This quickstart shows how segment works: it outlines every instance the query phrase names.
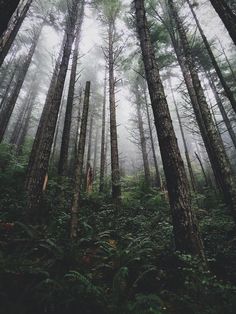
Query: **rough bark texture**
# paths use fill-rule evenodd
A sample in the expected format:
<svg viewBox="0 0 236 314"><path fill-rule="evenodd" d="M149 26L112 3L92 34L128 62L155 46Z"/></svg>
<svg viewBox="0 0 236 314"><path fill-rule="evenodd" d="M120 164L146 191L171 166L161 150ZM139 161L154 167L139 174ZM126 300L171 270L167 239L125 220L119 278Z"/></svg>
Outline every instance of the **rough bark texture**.
<svg viewBox="0 0 236 314"><path fill-rule="evenodd" d="M101 147L100 166L100 180L99 191L102 192L104 191L104 185L105 167L105 143L106 125L106 105L107 81L107 73L105 68L104 88L103 104L102 117L102 126L101 143Z"/></svg>
<svg viewBox="0 0 236 314"><path fill-rule="evenodd" d="M49 108L48 115L41 132L41 138L36 142L38 143L36 151L37 151L36 158L33 162L31 170L28 174L28 178L26 188L28 196L28 209L29 215L33 216L32 209L37 209L42 195L45 178L47 173L51 150L60 106L66 76L70 58L73 42L74 41L76 24L78 11L78 4L79 0L74 0L68 14L67 24L65 32L66 32L66 39L59 71L53 93L48 108Z"/></svg>
<svg viewBox="0 0 236 314"><path fill-rule="evenodd" d="M160 148L167 185L172 216L176 249L191 254L196 255L204 259L204 253L202 241L198 229L197 223L191 205L191 200L188 182L183 162L177 142L173 127L169 110L155 57L154 49L152 45L143 0L135 0L136 24L141 46L142 54L151 101L159 142Z"/></svg>
<svg viewBox="0 0 236 314"><path fill-rule="evenodd" d="M210 0L210 1L212 5L224 24L230 35L235 45L236 45L236 16L232 10L231 10L229 5L228 5L226 0Z"/></svg>
<svg viewBox="0 0 236 314"><path fill-rule="evenodd" d="M108 32L109 42L108 54L109 70L109 91L110 113L110 134L111 150L111 154L112 186L112 195L114 202L118 204L120 203L121 191L120 172L119 165L118 142L117 135L116 112L115 88L114 67L114 23L112 19L109 22L109 28Z"/></svg>
<svg viewBox="0 0 236 314"><path fill-rule="evenodd" d="M208 53L213 66L217 74L223 88L226 96L229 100L234 111L236 112L236 100L233 93L229 87L218 64L215 57L213 53L210 45L199 22L194 10L191 4L190 0L187 0L187 2L190 8L193 15L199 31L200 33L206 49ZM236 23L235 26L236 28Z"/></svg>
<svg viewBox="0 0 236 314"><path fill-rule="evenodd" d="M29 0L25 3L22 3L22 4L18 9L16 13L12 18L8 25L7 29L0 39L0 66L1 66L10 49L15 38L27 14L33 0ZM0 19L1 21L2 23L2 19Z"/></svg>
<svg viewBox="0 0 236 314"><path fill-rule="evenodd" d="M40 28L37 32L37 33L33 39L32 45L20 71L18 76L16 85L14 88L12 93L4 107L0 115L0 142L2 141L7 127L12 113L24 82L27 73L31 63L34 54L43 25L42 24Z"/></svg>
<svg viewBox="0 0 236 314"><path fill-rule="evenodd" d="M234 179L230 164L227 156L221 139L214 124L204 93L198 74L196 65L192 57L191 50L190 46L188 42L186 33L181 20L174 5L173 0L168 0L169 5L170 13L176 24L177 30L178 31L183 48L183 52L185 56L186 64L190 72L191 77L199 106L200 114L204 124L207 138L205 143L214 173L218 183L222 190L225 202L231 210L233 216L236 222L236 191Z"/></svg>
<svg viewBox="0 0 236 314"><path fill-rule="evenodd" d="M80 11L78 19L78 23L76 33L72 63L71 73L70 78L67 101L65 119L63 131L59 162L58 167L58 175L66 175L68 172L68 159L69 145L71 126L72 120L72 116L74 97L76 81L77 77L77 68L79 52L79 46L81 34L81 29L83 21L84 13L84 7L85 1L83 0L80 7Z"/></svg>
<svg viewBox="0 0 236 314"><path fill-rule="evenodd" d="M45 102L43 110L37 130L34 142L32 147L28 164L26 174L26 180L25 185L27 188L31 174L33 165L35 164L38 157L38 150L40 143L40 142L43 137L43 131L45 127L47 120L49 116L53 97L56 85L62 57L66 40L66 31L61 46L61 47L55 66L51 80L49 88Z"/></svg>
<svg viewBox="0 0 236 314"><path fill-rule="evenodd" d="M9 82L8 83L5 91L0 104L0 109L1 111L4 107L9 95L9 93L11 89L14 82L14 78L15 78L17 72L17 68L15 67L16 68L12 71Z"/></svg>
<svg viewBox="0 0 236 314"><path fill-rule="evenodd" d="M70 235L73 240L77 237L78 225L78 221L79 205L81 188L83 172L83 166L85 147L86 142L87 124L89 107L90 89L90 82L86 82L86 86L84 100L83 110L81 122L80 135L77 153L76 174L73 201L71 211L71 222Z"/></svg>

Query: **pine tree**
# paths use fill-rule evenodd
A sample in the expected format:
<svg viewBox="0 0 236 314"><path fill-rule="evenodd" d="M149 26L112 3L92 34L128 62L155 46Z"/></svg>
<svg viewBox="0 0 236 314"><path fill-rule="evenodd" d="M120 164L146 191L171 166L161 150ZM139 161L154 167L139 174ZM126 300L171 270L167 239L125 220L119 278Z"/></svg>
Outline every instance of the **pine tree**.
<svg viewBox="0 0 236 314"><path fill-rule="evenodd" d="M159 142L163 163L172 215L172 219L174 230L176 249L185 252L198 256L204 259L204 253L202 241L198 229L196 219L193 212L191 204L190 193L188 186L188 182L183 163L175 135L167 102L165 97L164 90L160 77L153 46L151 42L150 33L147 21L144 4L143 0L134 0L137 30L140 42L145 70L151 101Z"/></svg>
<svg viewBox="0 0 236 314"><path fill-rule="evenodd" d="M80 136L79 141L77 153L76 170L74 190L74 192L71 211L71 216L70 235L73 240L77 237L78 222L79 206L81 189L83 174L83 165L85 149L86 140L87 126L89 108L90 94L90 82L86 82L83 110L81 122L80 132Z"/></svg>
<svg viewBox="0 0 236 314"><path fill-rule="evenodd" d="M63 55L60 63L58 75L55 77L55 81L53 84L51 92L48 96L48 105L46 111L48 114L42 124L40 132L40 138L36 138L36 148L33 147L35 159L31 160L28 169L26 187L28 198L28 203L27 207L30 216L36 218L31 209L37 209L39 205L43 190L44 183L47 176L47 172L49 163L51 150L60 106L68 67L73 43L74 42L79 0L72 0L71 6L68 7L68 14L67 23L65 31L65 43L63 51Z"/></svg>
<svg viewBox="0 0 236 314"><path fill-rule="evenodd" d="M14 16L12 18L5 33L0 38L0 66L1 68L3 62L9 51L12 45L21 26L28 12L33 0L28 0L26 3L17 10L17 14ZM2 24L2 20L0 17L1 22ZM1 9L0 12L2 12Z"/></svg>
<svg viewBox="0 0 236 314"><path fill-rule="evenodd" d="M236 16L235 11L232 10L226 0L210 0L210 1L212 5L224 24L230 35L235 45L236 45Z"/></svg>

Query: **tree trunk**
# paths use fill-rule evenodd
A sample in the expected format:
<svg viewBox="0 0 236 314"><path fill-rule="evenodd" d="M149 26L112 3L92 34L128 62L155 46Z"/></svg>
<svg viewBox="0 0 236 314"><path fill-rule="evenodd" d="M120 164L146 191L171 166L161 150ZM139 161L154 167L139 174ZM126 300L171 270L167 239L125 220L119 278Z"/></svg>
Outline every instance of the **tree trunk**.
<svg viewBox="0 0 236 314"><path fill-rule="evenodd" d="M31 116L32 116L32 112L35 104L35 102L37 95L37 87L33 89L31 94L30 97L28 106L26 110L26 115L25 120L19 134L17 142L17 150L18 154L21 154L23 146L25 142L27 133L29 129Z"/></svg>
<svg viewBox="0 0 236 314"><path fill-rule="evenodd" d="M65 119L63 131L59 162L58 169L58 175L66 175L68 172L68 159L69 145L71 126L72 118L72 114L75 88L77 76L77 68L79 52L79 46L81 34L81 29L83 21L84 13L84 5L85 1L83 0L81 4L80 11L78 19L78 24L77 26L75 42L73 55L72 64L68 94L66 109Z"/></svg>
<svg viewBox="0 0 236 314"><path fill-rule="evenodd" d="M67 37L65 31L65 33L60 50L55 66L51 80L49 88L45 102L43 110L37 130L34 142L32 147L28 164L26 174L26 180L25 184L26 188L28 185L34 163L35 164L38 157L38 150L40 143L41 140L43 136L43 132L45 127L46 122L49 116L52 102L52 100L57 82L58 72L59 74L60 65Z"/></svg>
<svg viewBox="0 0 236 314"><path fill-rule="evenodd" d="M190 4L190 0L187 0L187 2L193 15L199 31L200 33L206 49L208 53L213 66L217 74L223 88L226 96L229 100L233 109L235 112L236 114L236 100L233 93L229 87L218 64L213 53L210 45L205 35L197 17L191 3ZM236 28L236 23L235 26Z"/></svg>
<svg viewBox="0 0 236 314"><path fill-rule="evenodd" d="M172 216L176 249L186 253L196 255L205 260L202 241L198 229L196 219L191 206L191 199L187 177L174 131L169 110L155 57L155 53L151 41L143 0L135 0L136 19L137 29L139 37L148 85L151 101L159 142L163 162L163 166L166 179Z"/></svg>
<svg viewBox="0 0 236 314"><path fill-rule="evenodd" d="M93 129L94 117L94 113L92 110L90 114L89 132L88 142L87 151L87 157L85 173L85 179L84 183L85 191L87 191L87 184L88 180L87 180L89 172L91 168L91 155L92 145Z"/></svg>
<svg viewBox="0 0 236 314"><path fill-rule="evenodd" d="M200 80L198 75L197 68L194 61L192 57L190 45L189 45L186 33L181 20L173 3L173 0L168 0L171 17L172 17L176 24L185 57L186 64L190 72L191 77L196 95L200 111L200 114L204 124L206 133L207 139L205 139L207 145L206 146L213 170L217 181L222 190L225 202L231 210L233 216L236 222L236 191L234 179L229 161L227 156L221 139L217 131L212 118L210 110L208 106Z"/></svg>
<svg viewBox="0 0 236 314"><path fill-rule="evenodd" d="M150 170L148 158L147 149L146 139L144 129L142 116L141 109L141 101L138 89L138 85L136 83L135 90L136 102L136 106L138 122L138 127L140 139L140 143L142 155L144 172L146 186L149 187L150 187L151 176L150 175Z"/></svg>
<svg viewBox="0 0 236 314"><path fill-rule="evenodd" d="M19 72L19 77L18 75L16 86L15 86L13 91L2 111L0 115L0 142L2 141L7 127L12 113L19 95L25 79L27 73L31 63L42 29L43 25L42 23L33 40L33 42L30 49L22 68Z"/></svg>
<svg viewBox="0 0 236 314"><path fill-rule="evenodd" d="M151 145L155 170L156 175L155 176L155 183L157 188L161 189L163 188L162 184L162 180L159 169L155 149L153 134L151 122L151 119L147 100L146 91L146 90L144 91L145 99L146 109L148 124L150 136Z"/></svg>
<svg viewBox="0 0 236 314"><path fill-rule="evenodd" d="M212 90L217 103L217 105L221 113L222 117L227 129L233 144L235 149L236 149L236 136L230 121L226 112L223 104L219 95L214 81L212 78L210 73L208 72L206 75L210 86Z"/></svg>
<svg viewBox="0 0 236 314"><path fill-rule="evenodd" d="M118 142L117 134L116 113L115 87L114 68L114 33L115 25L112 19L109 23L109 28L108 32L109 42L108 56L109 68L109 85L110 119L110 130L111 152L111 168L112 174L111 172L112 182L112 197L115 203L119 204L121 196L121 189L120 174L119 165Z"/></svg>
<svg viewBox="0 0 236 314"><path fill-rule="evenodd" d="M211 186L211 184L209 184L209 181L205 171L204 167L200 158L198 154L195 152L195 155L197 159L198 160L203 174L206 186L207 187Z"/></svg>
<svg viewBox="0 0 236 314"><path fill-rule="evenodd" d="M83 166L85 147L86 142L87 124L89 107L90 89L90 82L86 82L86 86L84 100L83 110L81 122L80 135L77 154L76 175L75 182L74 193L71 211L71 224L70 235L73 240L77 237L78 225L78 221L79 205L81 188L83 172Z"/></svg>
<svg viewBox="0 0 236 314"><path fill-rule="evenodd" d="M188 149L187 142L185 136L183 127L177 104L176 101L172 87L171 80L171 79L169 80L170 84L171 92L174 104L180 129L183 142L184 146L186 160L189 173L191 185L194 192L196 192L196 184L194 175L193 171L189 154Z"/></svg>
<svg viewBox="0 0 236 314"><path fill-rule="evenodd" d="M97 159L98 143L98 137L99 133L96 131L95 141L94 146L94 152L93 167L93 181L97 180L96 179L97 173ZM96 128L96 123L95 125L95 130Z"/></svg>
<svg viewBox="0 0 236 314"><path fill-rule="evenodd" d="M0 109L1 111L4 107L7 99L8 99L9 93L12 87L14 78L15 78L17 71L16 67L12 72L10 78L9 83L8 81L7 87L5 91L4 96L2 98L0 105Z"/></svg>
<svg viewBox="0 0 236 314"><path fill-rule="evenodd" d="M43 190L44 181L47 174L48 167L55 130L63 92L66 76L70 58L73 43L75 36L75 31L78 12L78 6L79 0L74 0L69 10L66 29L66 39L59 71L53 91L52 95L49 96L50 100L48 106L49 109L47 119L43 121L43 125L40 139L37 139L36 157L32 164L32 167L28 173L28 178L26 186L28 197L28 209L29 215L34 216L31 209L37 209L39 205Z"/></svg>
<svg viewBox="0 0 236 314"><path fill-rule="evenodd" d="M226 0L210 0L210 1L212 5L224 24L235 45L236 45L236 16L227 3Z"/></svg>
<svg viewBox="0 0 236 314"><path fill-rule="evenodd" d="M6 30L8 26L8 24L13 14L16 10L18 6L18 5L21 0L1 0L0 5L0 22L1 20L0 29L0 35L1 37Z"/></svg>
<svg viewBox="0 0 236 314"><path fill-rule="evenodd" d="M102 125L101 144L101 150L100 169L100 182L99 191L102 193L104 190L104 185L105 167L105 143L106 125L106 102L107 84L107 70L105 69L104 88L103 104L102 119Z"/></svg>
<svg viewBox="0 0 236 314"><path fill-rule="evenodd" d="M28 0L24 5L20 6L16 13L12 18L5 33L1 36L0 41L0 68L2 64L9 51L16 36L28 12L30 7L33 0ZM0 19L2 23L2 19L0 17Z"/></svg>

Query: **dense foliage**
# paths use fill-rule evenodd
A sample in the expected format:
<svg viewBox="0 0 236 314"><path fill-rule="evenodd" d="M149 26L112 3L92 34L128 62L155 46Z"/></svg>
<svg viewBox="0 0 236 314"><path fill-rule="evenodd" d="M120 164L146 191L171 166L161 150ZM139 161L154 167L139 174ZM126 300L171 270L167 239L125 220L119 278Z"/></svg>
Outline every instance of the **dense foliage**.
<svg viewBox="0 0 236 314"><path fill-rule="evenodd" d="M209 269L203 268L197 259L174 251L169 208L164 194L153 189L145 190L141 178L128 177L123 180L123 206L118 210L109 200L109 196L105 194L101 195L95 192L89 195L84 194L81 208L78 240L73 242L68 238L69 214L68 210L72 192L71 182L55 177L50 180L48 191L44 198L41 217L43 223L33 226L25 223L24 197L20 188L23 184L25 162L24 158L17 159L10 146L2 145L0 151L2 156L0 185L2 198L1 207L9 209L2 211L0 219L1 244L0 259L0 293L2 313L74 313L78 311L82 313L195 313L229 314L234 312L236 301L235 296L236 290L235 255L236 237L234 225L224 208L214 201L213 191L208 191L207 210L196 209L199 218L207 256ZM206 200L205 195L197 195L203 205Z"/></svg>

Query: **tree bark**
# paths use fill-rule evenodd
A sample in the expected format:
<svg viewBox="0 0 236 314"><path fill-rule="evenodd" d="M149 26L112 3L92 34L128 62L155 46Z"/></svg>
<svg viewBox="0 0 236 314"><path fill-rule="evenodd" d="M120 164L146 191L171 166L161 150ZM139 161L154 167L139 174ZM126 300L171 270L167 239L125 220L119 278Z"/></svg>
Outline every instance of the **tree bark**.
<svg viewBox="0 0 236 314"><path fill-rule="evenodd" d="M91 154L92 146L93 128L94 118L94 114L93 109L90 114L89 132L88 140L87 153L87 157L85 173L85 177L84 186L86 192L87 190L87 182L88 174L91 168Z"/></svg>
<svg viewBox="0 0 236 314"><path fill-rule="evenodd" d="M72 119L72 114L74 98L75 88L77 76L77 70L79 51L79 46L81 34L81 29L83 21L84 13L84 9L85 1L83 0L80 7L80 11L78 19L78 23L76 33L72 63L71 73L70 78L67 101L65 119L63 131L61 147L60 152L60 157L58 167L58 175L66 175L68 172L68 160L69 144L71 127Z"/></svg>
<svg viewBox="0 0 236 314"><path fill-rule="evenodd" d="M146 91L144 91L145 99L146 109L148 124L150 136L151 147L152 149L153 158L155 169L155 183L157 188L161 189L163 188L162 184L162 180L159 169L155 149L153 134L151 122L151 119L148 104L147 100Z"/></svg>
<svg viewBox="0 0 236 314"><path fill-rule="evenodd" d="M227 3L226 0L210 0L210 1L212 5L224 24L235 45L236 45L236 16Z"/></svg>
<svg viewBox="0 0 236 314"><path fill-rule="evenodd" d="M117 135L116 112L115 88L114 67L114 27L115 29L114 21L111 19L109 22L109 28L108 32L109 42L108 54L109 70L109 91L110 113L110 130L111 152L111 168L112 174L111 172L112 182L112 197L115 203L118 204L120 203L121 193L120 171L119 166L118 140Z"/></svg>
<svg viewBox="0 0 236 314"><path fill-rule="evenodd" d="M64 86L68 67L73 43L74 42L79 0L73 0L72 5L69 9L66 30L66 39L61 62L55 86L52 95L49 95L50 100L48 106L49 109L47 117L43 124L41 135L40 139L37 139L36 159L32 162L32 167L28 173L28 178L26 187L28 198L28 204L27 208L30 217L34 216L33 211L38 208L41 198L43 190L43 187L48 168L55 130Z"/></svg>
<svg viewBox="0 0 236 314"><path fill-rule="evenodd" d="M155 57L155 53L151 41L143 0L135 0L136 21L139 38L141 46L142 54L151 101L159 142L163 163L164 172L166 177L167 186L172 216L176 249L186 253L196 255L205 260L204 252L201 238L194 213L192 209L189 187L187 177L175 134L169 110Z"/></svg>
<svg viewBox="0 0 236 314"><path fill-rule="evenodd" d="M236 114L236 101L235 97L233 93L229 87L218 64L215 57L213 53L210 45L206 37L202 28L196 15L190 0L187 0L187 2L189 6L195 20L197 26L200 33L206 49L207 51L213 66L217 74L223 88L226 96L229 100L233 109L235 112ZM235 26L236 28L236 23Z"/></svg>
<svg viewBox="0 0 236 314"><path fill-rule="evenodd" d="M185 61L190 73L195 92L196 94L199 107L197 111L201 111L199 113L203 121L206 133L206 138L204 139L205 143L211 163L216 179L222 190L225 202L231 210L233 216L236 222L236 191L234 179L229 161L227 156L221 139L217 131L212 118L210 110L208 106L200 80L198 75L197 68L194 61L192 57L190 45L189 45L186 33L181 20L174 5L173 0L168 0L170 12L171 17L172 17L176 24L177 30L179 34L181 43L183 48L183 52L185 56Z"/></svg>
<svg viewBox="0 0 236 314"><path fill-rule="evenodd" d="M140 139L141 153L142 151L143 167L144 171L145 181L147 187L150 187L150 182L151 180L149 163L148 158L147 150L147 146L145 134L144 129L142 116L141 109L141 101L137 84L136 83L135 89L136 103L136 107L138 122L137 120Z"/></svg>
<svg viewBox="0 0 236 314"><path fill-rule="evenodd" d="M45 102L43 110L37 130L33 145L31 151L29 160L26 173L26 180L25 184L26 188L28 186L33 166L36 162L38 157L38 150L40 143L40 142L43 137L43 133L48 117L49 117L51 108L52 100L57 82L57 79L60 67L62 57L67 36L66 35L66 31L64 35L64 36L60 50L54 69L49 88Z"/></svg>
<svg viewBox="0 0 236 314"><path fill-rule="evenodd" d="M8 25L8 27L4 34L1 35L0 42L0 67L1 67L4 60L8 53L17 34L28 12L33 0L28 0L24 5L20 6L15 15L14 14ZM0 18L0 19L2 23L2 19ZM0 12L2 12L1 9Z"/></svg>
<svg viewBox="0 0 236 314"><path fill-rule="evenodd" d="M104 185L105 167L105 146L106 122L106 102L107 84L107 71L105 67L104 89L103 103L102 120L102 126L101 143L101 147L100 166L100 181L99 190L101 194L104 190Z"/></svg>
<svg viewBox="0 0 236 314"><path fill-rule="evenodd" d="M73 199L71 211L71 218L70 235L73 240L77 237L78 225L79 202L80 200L81 187L83 174L83 165L85 148L86 140L87 126L89 106L90 90L90 82L86 82L86 86L84 100L83 110L81 122L80 135L77 154L76 175L75 179L75 183Z"/></svg>
<svg viewBox="0 0 236 314"><path fill-rule="evenodd" d="M14 108L19 95L25 79L27 73L31 63L40 35L44 24L42 24L33 39L33 41L30 49L25 61L24 62L22 67L19 72L19 76L18 76L16 85L14 88L12 93L4 107L0 115L0 142L2 141L7 127Z"/></svg>
<svg viewBox="0 0 236 314"><path fill-rule="evenodd" d="M189 154L187 143L185 136L183 127L177 104L176 101L172 87L171 80L169 80L170 84L171 92L173 100L175 106L175 110L176 112L179 125L184 146L185 154L185 156L189 173L191 185L194 192L196 192L196 183L193 171Z"/></svg>

